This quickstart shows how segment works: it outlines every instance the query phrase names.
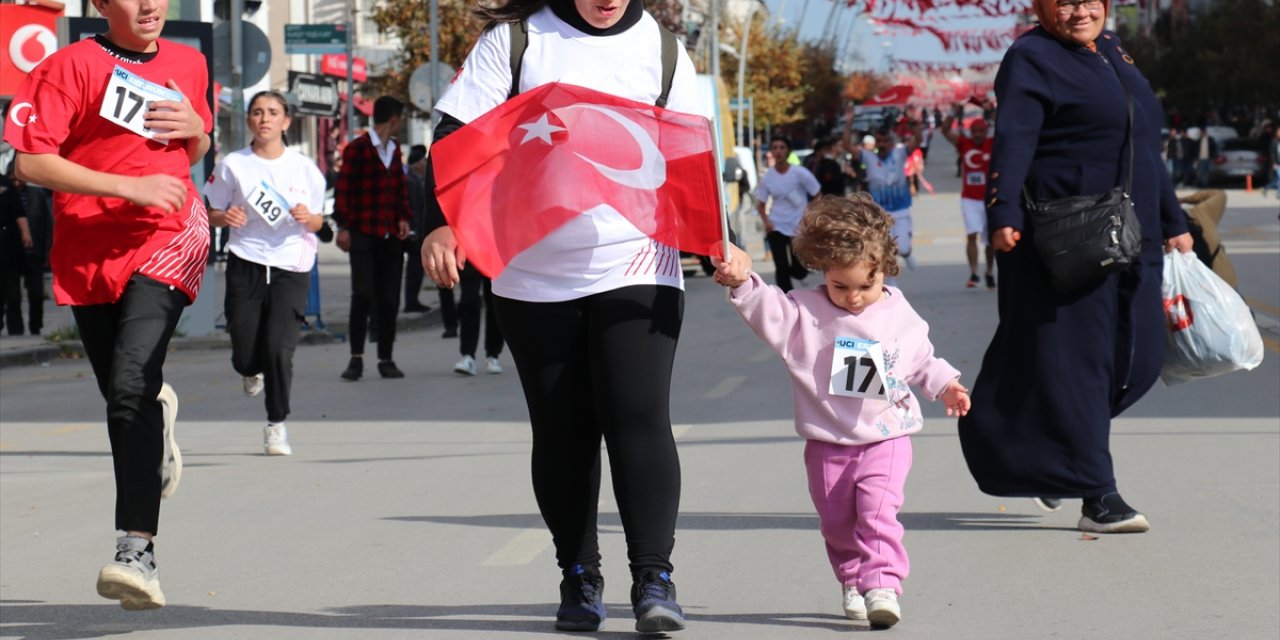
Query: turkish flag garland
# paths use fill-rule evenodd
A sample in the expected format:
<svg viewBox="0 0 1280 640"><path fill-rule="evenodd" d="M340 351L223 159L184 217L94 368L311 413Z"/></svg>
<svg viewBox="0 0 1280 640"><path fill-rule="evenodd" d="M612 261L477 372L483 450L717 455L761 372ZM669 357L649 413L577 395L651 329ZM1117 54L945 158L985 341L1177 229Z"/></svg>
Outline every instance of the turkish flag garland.
<svg viewBox="0 0 1280 640"><path fill-rule="evenodd" d="M487 276L497 277L511 259L569 220L599 206L609 206L655 241L692 253L719 256L721 235L718 177L709 121L704 117L676 112L573 85L551 82L507 101L433 145L437 199L469 262Z"/></svg>

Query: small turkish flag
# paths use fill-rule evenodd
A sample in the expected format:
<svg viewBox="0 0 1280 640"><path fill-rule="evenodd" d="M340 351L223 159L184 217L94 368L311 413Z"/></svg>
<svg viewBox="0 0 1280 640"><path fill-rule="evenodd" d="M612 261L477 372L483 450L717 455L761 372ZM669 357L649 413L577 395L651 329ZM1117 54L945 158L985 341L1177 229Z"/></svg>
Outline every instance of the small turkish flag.
<svg viewBox="0 0 1280 640"><path fill-rule="evenodd" d="M653 240L694 254L720 256L721 232L718 175L709 121L704 117L676 112L573 85L552 82L510 99L433 145L436 195L449 224L471 263L487 276L496 278L513 258L574 217L602 205L611 208Z"/></svg>

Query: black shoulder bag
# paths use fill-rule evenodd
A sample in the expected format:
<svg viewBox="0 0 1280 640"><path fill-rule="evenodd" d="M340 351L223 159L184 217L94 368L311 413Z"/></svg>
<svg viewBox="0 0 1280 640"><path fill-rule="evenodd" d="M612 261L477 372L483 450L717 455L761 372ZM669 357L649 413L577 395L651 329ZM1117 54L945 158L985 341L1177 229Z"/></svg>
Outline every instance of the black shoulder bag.
<svg viewBox="0 0 1280 640"><path fill-rule="evenodd" d="M1103 194L1074 196L1042 201L1034 200L1024 184L1023 193L1030 226L1034 231L1034 246L1050 274L1053 287L1060 293L1071 293L1102 280L1109 274L1129 268L1136 260L1142 249L1141 227L1131 200L1134 156L1133 133L1133 99L1121 79L1128 105L1128 171L1124 186L1115 187Z"/></svg>

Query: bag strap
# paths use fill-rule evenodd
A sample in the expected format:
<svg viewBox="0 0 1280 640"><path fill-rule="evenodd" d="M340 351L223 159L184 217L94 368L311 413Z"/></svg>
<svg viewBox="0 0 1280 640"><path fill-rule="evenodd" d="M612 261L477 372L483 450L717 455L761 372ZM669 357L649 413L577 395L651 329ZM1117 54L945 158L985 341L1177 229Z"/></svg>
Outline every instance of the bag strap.
<svg viewBox="0 0 1280 640"><path fill-rule="evenodd" d="M512 81L507 98L509 100L519 94L519 84L522 66L523 55L528 46L528 24L526 18L510 25L510 57L509 62L511 70Z"/></svg>
<svg viewBox="0 0 1280 640"><path fill-rule="evenodd" d="M675 35L664 27L659 26L661 41L662 86L660 94L654 105L662 108L667 104L677 65L679 43ZM508 100L518 95L523 56L528 46L528 23L527 18L511 24L510 35L509 61L512 79L507 98Z"/></svg>
<svg viewBox="0 0 1280 640"><path fill-rule="evenodd" d="M659 98L655 101L655 105L661 108L667 104L668 99L676 68L678 52L678 42L674 34L664 27L659 26L661 38L662 89Z"/></svg>

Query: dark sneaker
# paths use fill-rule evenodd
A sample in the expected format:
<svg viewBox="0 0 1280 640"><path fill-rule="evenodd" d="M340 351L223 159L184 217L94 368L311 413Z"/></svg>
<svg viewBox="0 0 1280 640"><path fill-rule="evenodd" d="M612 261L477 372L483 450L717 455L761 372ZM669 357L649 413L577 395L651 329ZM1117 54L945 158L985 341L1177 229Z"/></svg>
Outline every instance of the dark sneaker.
<svg viewBox="0 0 1280 640"><path fill-rule="evenodd" d="M1146 518L1126 503L1117 492L1113 492L1097 498L1085 498L1082 508L1082 516L1078 523L1078 528L1082 531L1096 533L1140 533L1148 531L1150 526Z"/></svg>
<svg viewBox="0 0 1280 640"><path fill-rule="evenodd" d="M127 610L141 610L165 607L165 598L160 588L152 544L144 538L133 536L122 536L117 539L117 552L113 561L102 568L97 581L97 592L104 598L119 600L122 607Z"/></svg>
<svg viewBox="0 0 1280 640"><path fill-rule="evenodd" d="M683 612L676 600L676 589L667 571L650 571L644 573L632 584L631 599L636 620L635 628L638 633L655 633L681 630L685 628L685 621Z"/></svg>
<svg viewBox="0 0 1280 640"><path fill-rule="evenodd" d="M980 282L979 276L976 274L971 274L971 275L966 284L966 288L975 288Z"/></svg>
<svg viewBox="0 0 1280 640"><path fill-rule="evenodd" d="M445 339L454 338L458 337L458 333L456 328L447 328L442 334L441 338Z"/></svg>
<svg viewBox="0 0 1280 640"><path fill-rule="evenodd" d="M361 378L363 371L363 363L362 358L352 356L346 369L342 372L341 377L342 379L350 381L355 381Z"/></svg>
<svg viewBox="0 0 1280 640"><path fill-rule="evenodd" d="M164 443L161 470L161 497L167 499L175 493L180 483L183 466L182 459L179 447L174 436L179 405L179 401L172 387L167 383L163 383L157 399L161 405L163 420L163 439Z"/></svg>
<svg viewBox="0 0 1280 640"><path fill-rule="evenodd" d="M561 602L556 615L555 629L565 631L598 631L603 625L606 618L606 611L602 596L604 585L604 580L597 570L576 565L567 571L560 585Z"/></svg>
<svg viewBox="0 0 1280 640"><path fill-rule="evenodd" d="M383 361L378 363L377 367L379 373L382 378L392 379L399 378L404 378L405 374L399 369L393 361Z"/></svg>
<svg viewBox="0 0 1280 640"><path fill-rule="evenodd" d="M1061 510L1063 501L1061 499L1055 498L1036 497L1032 499L1038 507L1047 512L1055 512Z"/></svg>
<svg viewBox="0 0 1280 640"><path fill-rule="evenodd" d="M994 275L990 274L985 274L985 281L986 287L990 290L994 290L998 287Z"/></svg>

